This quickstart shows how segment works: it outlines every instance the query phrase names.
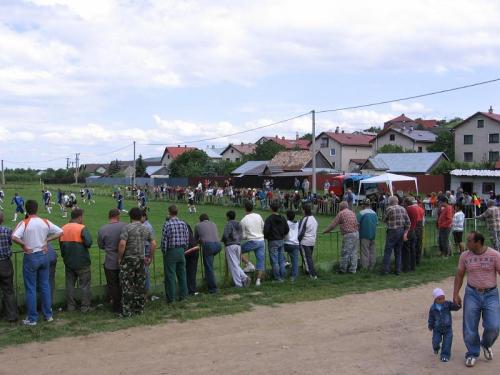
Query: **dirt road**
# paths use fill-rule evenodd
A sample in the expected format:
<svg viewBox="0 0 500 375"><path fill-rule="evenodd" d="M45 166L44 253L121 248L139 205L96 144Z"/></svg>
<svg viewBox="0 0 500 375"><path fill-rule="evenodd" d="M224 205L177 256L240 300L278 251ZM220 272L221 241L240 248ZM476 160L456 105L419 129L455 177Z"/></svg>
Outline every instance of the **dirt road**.
<svg viewBox="0 0 500 375"><path fill-rule="evenodd" d="M404 290L390 290L347 296L336 299L280 306L276 308L260 307L249 313L179 323L175 322L158 326L137 328L111 333L96 334L87 337L65 338L42 344L30 344L5 349L0 355L0 374L114 374L331 374L455 374L466 369L463 364L464 346L461 333L462 312L454 313L454 329L455 335L451 363L441 363L433 354L430 342L431 334L427 329L427 314L433 288L440 285L450 296L452 289L452 278L442 282ZM500 374L500 350L492 363L480 358L474 369L467 370L471 374Z"/></svg>

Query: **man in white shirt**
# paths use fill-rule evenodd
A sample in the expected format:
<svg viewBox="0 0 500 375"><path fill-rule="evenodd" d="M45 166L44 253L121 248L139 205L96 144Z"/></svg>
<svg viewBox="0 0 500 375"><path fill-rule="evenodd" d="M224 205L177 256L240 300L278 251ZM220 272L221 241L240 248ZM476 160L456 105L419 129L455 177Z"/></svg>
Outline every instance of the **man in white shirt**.
<svg viewBox="0 0 500 375"><path fill-rule="evenodd" d="M464 251L463 236L465 220L465 215L463 212L463 206L460 204L456 206L456 211L453 217L452 222L452 231L456 250L458 250L460 254Z"/></svg>
<svg viewBox="0 0 500 375"><path fill-rule="evenodd" d="M240 223L242 227L243 237L246 242L241 245L242 260L245 265L244 272L249 272L256 271L256 286L260 286L262 275L265 270L265 245L263 229L264 229L264 222L262 218L259 214L253 212L253 203L248 200L245 204L246 216L242 219ZM254 266L244 254L249 252L254 251L256 258L256 266Z"/></svg>
<svg viewBox="0 0 500 375"><path fill-rule="evenodd" d="M315 247L318 224L316 220L312 215L312 209L310 205L304 205L304 217L299 223L299 231L298 238L300 245L300 250L304 261L305 267L311 279L317 279L317 274L315 270L312 253L313 255L314 245Z"/></svg>
<svg viewBox="0 0 500 375"><path fill-rule="evenodd" d="M51 322L53 319L51 305L51 291L49 281L49 273L50 269L47 243L60 237L63 233L62 229L52 223L48 220L37 217L38 205L36 201L28 200L25 206L27 213L27 218L19 223L12 235L12 240L20 245L24 251L23 268L23 275L25 290L27 314L27 318L22 321L24 325L32 326L36 325L38 320L37 303L37 286L40 291L41 297L42 312L46 321ZM36 285L38 281L41 285Z"/></svg>

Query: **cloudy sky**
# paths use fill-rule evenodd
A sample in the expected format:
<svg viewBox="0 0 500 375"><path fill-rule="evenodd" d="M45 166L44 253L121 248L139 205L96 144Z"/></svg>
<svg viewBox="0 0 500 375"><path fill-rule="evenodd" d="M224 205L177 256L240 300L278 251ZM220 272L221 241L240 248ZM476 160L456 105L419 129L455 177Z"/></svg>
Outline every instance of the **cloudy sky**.
<svg viewBox="0 0 500 375"><path fill-rule="evenodd" d="M65 165L65 157L80 151L82 163L131 158L132 149L126 146L136 139L139 152L148 157L161 155L163 147L144 145L150 143L174 145L229 134L262 125L308 111L342 107L426 92L500 77L500 1L431 0L408 1L256 0L0 0L0 156L8 166L56 167ZM317 115L318 131L329 130L339 126L347 131L380 125L386 120L403 112L410 116L428 118L464 117L493 105L500 112L500 83L441 96L365 109ZM290 137L310 131L310 119L305 117L288 123L242 135L193 144L199 147L210 145L222 146L230 142L254 141L263 135L281 135Z"/></svg>

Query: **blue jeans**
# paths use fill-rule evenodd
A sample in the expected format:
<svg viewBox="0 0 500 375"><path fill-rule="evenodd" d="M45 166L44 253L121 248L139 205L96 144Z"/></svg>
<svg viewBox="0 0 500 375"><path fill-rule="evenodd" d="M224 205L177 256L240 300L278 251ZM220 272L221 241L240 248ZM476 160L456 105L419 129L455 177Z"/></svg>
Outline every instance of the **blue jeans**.
<svg viewBox="0 0 500 375"><path fill-rule="evenodd" d="M433 328L432 344L434 351L438 351L441 347L441 358L450 359L452 343L453 339L453 334L452 327L447 327L442 329L438 327Z"/></svg>
<svg viewBox="0 0 500 375"><path fill-rule="evenodd" d="M383 270L386 274L390 272L390 262L392 253L394 250L395 262L395 271L398 275L401 271L401 262L402 264L401 254L403 243L404 228L398 228L396 229L388 229L387 231L383 262Z"/></svg>
<svg viewBox="0 0 500 375"><path fill-rule="evenodd" d="M218 242L207 242L202 244L203 254L203 262L205 275L205 279L209 293L217 293L217 288L213 262L214 258L214 253L221 250L221 244Z"/></svg>
<svg viewBox="0 0 500 375"><path fill-rule="evenodd" d="M265 271L265 244L264 240L251 240L246 242L241 245L241 250L242 254L252 251L256 252L255 253L256 259L256 264L255 266L257 271Z"/></svg>
<svg viewBox="0 0 500 375"><path fill-rule="evenodd" d="M464 300L463 321L463 329L464 341L467 348L466 357L479 357L481 346L489 348L492 347L499 334L500 318L500 309L498 287L486 293L480 293L473 289L467 286L465 290ZM479 322L481 315L483 319L482 323L484 330L482 340L480 338L478 330Z"/></svg>
<svg viewBox="0 0 500 375"><path fill-rule="evenodd" d="M292 267L291 275L292 279L296 280L298 276L299 254L299 245L297 245L285 244L284 247L285 251L289 254L291 262L291 269Z"/></svg>
<svg viewBox="0 0 500 375"><path fill-rule="evenodd" d="M37 287L41 295L41 301L42 313L46 319L52 317L51 300L51 293L49 279L50 267L48 255L40 251L35 253L24 255L23 264L23 277L24 281L26 298L27 318L32 322L38 321L37 302Z"/></svg>
<svg viewBox="0 0 500 375"><path fill-rule="evenodd" d="M272 269L274 279L279 281L284 279L286 276L285 262L284 247L284 240L274 240L272 241L268 241L268 245L270 261Z"/></svg>

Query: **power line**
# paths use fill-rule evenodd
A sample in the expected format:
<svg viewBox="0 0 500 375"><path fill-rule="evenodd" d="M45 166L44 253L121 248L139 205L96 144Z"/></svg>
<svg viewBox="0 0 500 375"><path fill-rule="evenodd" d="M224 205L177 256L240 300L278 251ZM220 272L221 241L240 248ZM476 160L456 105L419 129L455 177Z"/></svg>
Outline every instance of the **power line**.
<svg viewBox="0 0 500 375"><path fill-rule="evenodd" d="M500 78L496 78L490 80L479 82L452 88L435 91L411 96L371 103L353 106L339 108L333 109L321 110L315 112L317 113L324 113L363 108L380 105L403 101L436 95L445 93L469 88L488 84L500 81Z"/></svg>
<svg viewBox="0 0 500 375"><path fill-rule="evenodd" d="M132 146L133 146L133 143L130 143L117 149L102 153L98 154L87 153L83 153L82 156L89 157L94 157L108 155L123 150Z"/></svg>

